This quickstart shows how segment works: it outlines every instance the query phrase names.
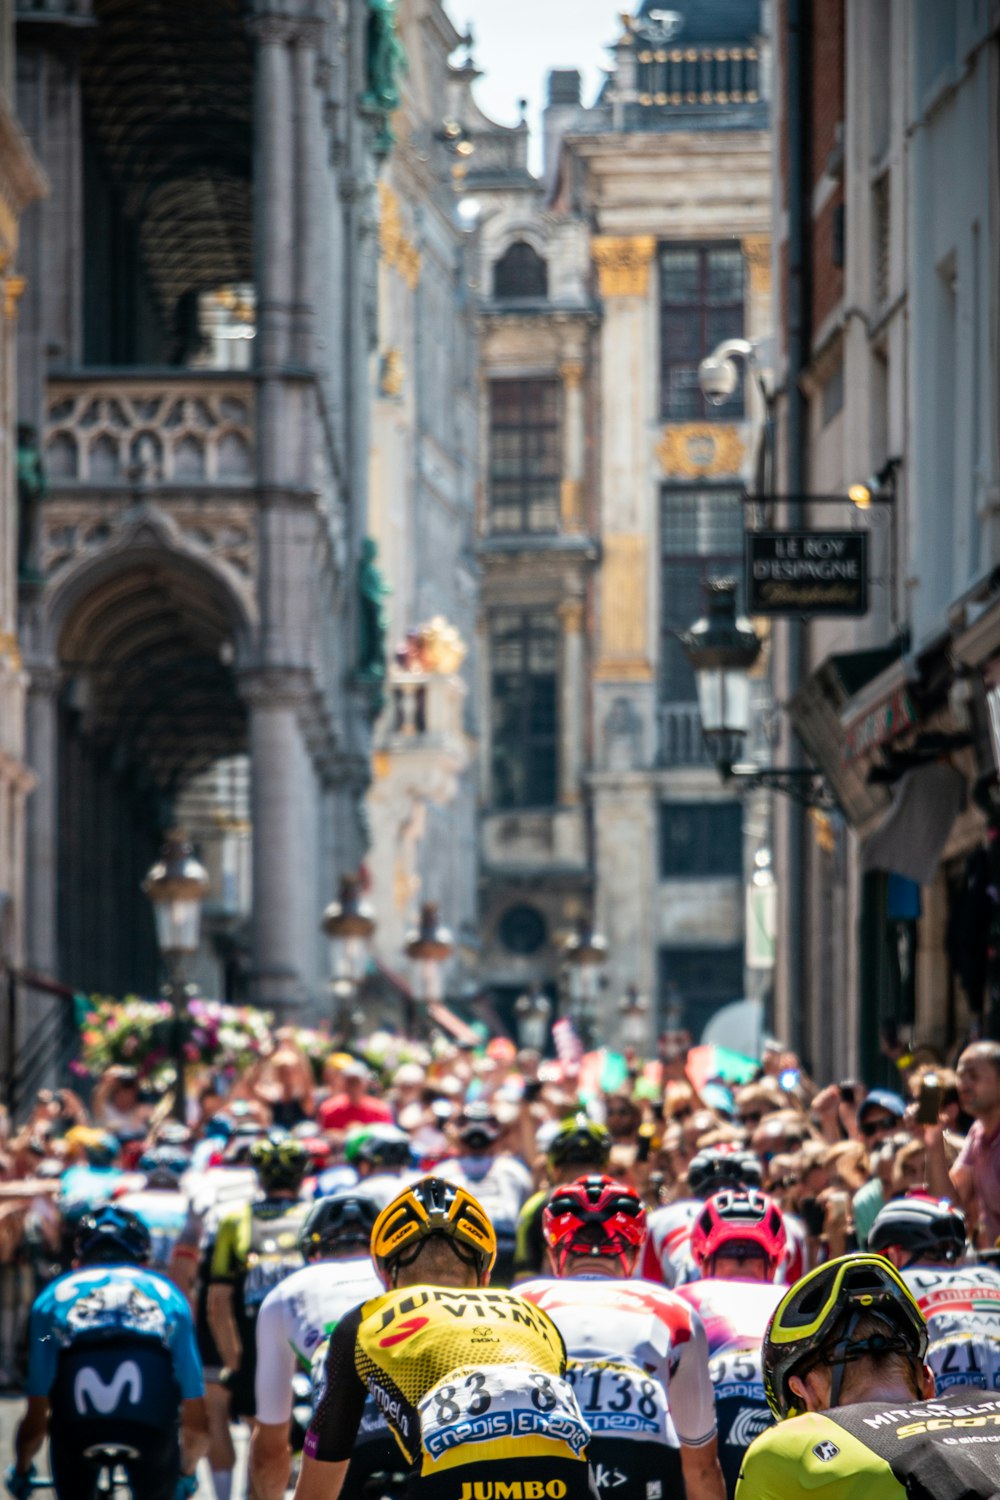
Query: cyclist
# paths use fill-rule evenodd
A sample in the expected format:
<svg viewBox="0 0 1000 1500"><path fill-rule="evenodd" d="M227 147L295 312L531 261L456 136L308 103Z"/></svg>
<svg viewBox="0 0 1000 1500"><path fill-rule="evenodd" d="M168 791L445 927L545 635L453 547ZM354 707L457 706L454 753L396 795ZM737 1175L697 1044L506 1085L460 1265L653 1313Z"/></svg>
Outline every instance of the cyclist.
<svg viewBox="0 0 1000 1500"><path fill-rule="evenodd" d="M756 1155L747 1151L715 1147L699 1152L690 1162L687 1174L688 1197L654 1210L649 1216L647 1237L640 1268L641 1277L673 1288L697 1278L698 1272L690 1253L690 1239L692 1227L704 1201L723 1188L760 1188L762 1179L761 1165Z"/></svg>
<svg viewBox="0 0 1000 1500"><path fill-rule="evenodd" d="M498 1243L495 1280L508 1286L513 1278L515 1233L518 1216L532 1190L532 1178L523 1162L501 1149L502 1126L489 1105L483 1102L466 1103L457 1123L459 1154L454 1158L438 1163L434 1170L440 1177L461 1185L469 1193L475 1195L492 1222Z"/></svg>
<svg viewBox="0 0 1000 1500"><path fill-rule="evenodd" d="M892 1200L878 1213L868 1237L868 1249L884 1255L896 1266L921 1309L929 1329L928 1363L933 1373L936 1395L958 1386L1000 1391L1000 1272L990 1265L958 1265L967 1252L966 1222L962 1211L947 1201L914 1194Z"/></svg>
<svg viewBox="0 0 1000 1500"><path fill-rule="evenodd" d="M395 1197L406 1182L414 1180L420 1175L413 1167L413 1158L409 1136L395 1125L376 1124L364 1129L356 1142L348 1141L345 1145L345 1159L355 1167L358 1175L358 1182L366 1197L383 1205Z"/></svg>
<svg viewBox="0 0 1000 1500"><path fill-rule="evenodd" d="M254 1415L256 1346L254 1336L254 1322L267 1293L283 1279L304 1264L298 1240L309 1205L297 1198L309 1166L309 1155L297 1140L270 1136L256 1140L249 1150L250 1163L255 1170L262 1196L223 1211L215 1234L208 1279L207 1314L209 1328L223 1365L218 1379L230 1394L229 1416L234 1420ZM222 1470L232 1471L231 1446L213 1445ZM219 1474L212 1463L217 1491Z"/></svg>
<svg viewBox="0 0 1000 1500"><path fill-rule="evenodd" d="M174 1252L188 1224L190 1213L189 1198L180 1188L181 1179L190 1167L190 1154L183 1146L159 1145L145 1152L137 1164L137 1170L145 1176L144 1188L119 1194L114 1200L118 1206L137 1214L150 1231L152 1247L150 1263L151 1269L168 1276L188 1295L193 1288L195 1263L189 1258L175 1257Z"/></svg>
<svg viewBox="0 0 1000 1500"><path fill-rule="evenodd" d="M370 1236L380 1209L357 1189L315 1201L303 1225L299 1244L307 1264L277 1285L264 1300L256 1321L257 1372L256 1379L256 1422L250 1446L251 1492L257 1500L283 1500L291 1466L289 1427L293 1406L293 1379L296 1369L310 1373L323 1346L343 1314L378 1295L382 1289L369 1255ZM344 1493L359 1495L364 1481L371 1473L393 1468L396 1449L376 1408L366 1411Z"/></svg>
<svg viewBox="0 0 1000 1500"><path fill-rule="evenodd" d="M988 1500L1000 1490L1000 1446L997 1442L998 1400L992 1393L962 1390L932 1400L933 1378L924 1360L928 1342L927 1326L906 1284L891 1263L881 1256L867 1253L844 1256L819 1266L786 1292L773 1315L764 1344L765 1390L779 1424L766 1430L747 1450L736 1500L780 1500L805 1493L829 1500Z"/></svg>
<svg viewBox="0 0 1000 1500"><path fill-rule="evenodd" d="M556 1190L544 1211L544 1229L550 1264L556 1278L520 1284L520 1294L550 1315L562 1334L569 1356L568 1375L593 1436L587 1453L601 1494L650 1495L658 1484L662 1495L687 1494L689 1500L722 1500L724 1489L717 1453L715 1412L704 1330L696 1313L674 1293L633 1278L645 1233L645 1210L635 1190L607 1176L592 1175Z"/></svg>
<svg viewBox="0 0 1000 1500"><path fill-rule="evenodd" d="M74 1126L66 1133L65 1142L73 1163L62 1174L60 1189L61 1206L64 1212L72 1205L82 1202L94 1207L111 1199L116 1189L124 1180L124 1174L119 1165L120 1145L116 1137L104 1130L85 1126Z"/></svg>
<svg viewBox="0 0 1000 1500"><path fill-rule="evenodd" d="M694 1223L690 1249L702 1279L679 1288L677 1292L697 1310L705 1327L720 1438L720 1458L728 1496L733 1496L743 1456L750 1442L773 1421L764 1391L760 1349L770 1316L784 1291L773 1283L786 1251L786 1235L782 1216L774 1200L756 1190L726 1190L709 1198Z"/></svg>
<svg viewBox="0 0 1000 1500"><path fill-rule="evenodd" d="M501 1482L508 1500L592 1500L585 1449L589 1434L565 1375L566 1357L562 1339L549 1317L513 1292L486 1290L496 1255L496 1235L481 1205L459 1185L428 1176L405 1188L380 1214L372 1232L371 1253L385 1292L341 1319L332 1336L296 1493L296 1500L338 1500L369 1390L379 1405L412 1472L411 1494L425 1500L468 1500L495 1493L494 1484Z"/></svg>
<svg viewBox="0 0 1000 1500"><path fill-rule="evenodd" d="M609 1163L612 1141L607 1129L581 1113L563 1121L549 1144L546 1160L550 1184L531 1196L521 1209L516 1226L514 1265L514 1282L544 1274L548 1264L543 1227L543 1212L555 1188L568 1184L589 1172L602 1174Z"/></svg>
<svg viewBox="0 0 1000 1500"><path fill-rule="evenodd" d="M183 1475L182 1492L194 1494L194 1467L207 1448L207 1414L190 1310L185 1299L169 1281L144 1267L150 1252L150 1234L138 1216L117 1207L105 1206L80 1220L75 1245L77 1268L50 1284L36 1301L31 1312L27 1410L15 1437L15 1461L7 1476L8 1487L15 1496L26 1497L32 1488L33 1459L49 1433L53 1487L60 1500L92 1500L101 1462L89 1452L107 1443L135 1453L123 1459L134 1494L145 1500L173 1500Z"/></svg>

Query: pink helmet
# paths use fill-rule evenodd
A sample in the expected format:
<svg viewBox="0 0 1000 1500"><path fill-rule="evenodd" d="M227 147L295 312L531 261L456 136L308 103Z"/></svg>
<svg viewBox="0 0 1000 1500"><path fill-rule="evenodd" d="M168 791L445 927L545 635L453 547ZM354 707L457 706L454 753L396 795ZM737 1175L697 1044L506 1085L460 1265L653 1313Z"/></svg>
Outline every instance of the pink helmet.
<svg viewBox="0 0 1000 1500"><path fill-rule="evenodd" d="M715 1256L725 1252L726 1245L737 1243L759 1245L767 1261L769 1278L773 1279L785 1254L787 1239L781 1211L771 1197L754 1189L742 1190L724 1190L709 1198L695 1220L691 1235L691 1253L703 1274L708 1275Z"/></svg>

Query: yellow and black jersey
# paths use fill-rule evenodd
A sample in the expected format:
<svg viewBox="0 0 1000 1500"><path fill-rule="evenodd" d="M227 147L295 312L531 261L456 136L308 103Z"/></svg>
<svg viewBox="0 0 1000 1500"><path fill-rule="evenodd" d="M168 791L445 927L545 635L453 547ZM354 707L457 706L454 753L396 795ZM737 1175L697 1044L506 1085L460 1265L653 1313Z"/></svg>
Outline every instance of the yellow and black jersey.
<svg viewBox="0 0 1000 1500"><path fill-rule="evenodd" d="M425 1475L454 1466L488 1460L532 1458L583 1459L589 1432L565 1375L566 1355L561 1335L548 1315L510 1291L419 1286L393 1291L370 1300L342 1318L332 1335L305 1451L323 1463L350 1459L367 1392L374 1397L409 1464Z"/></svg>
<svg viewBox="0 0 1000 1500"><path fill-rule="evenodd" d="M1000 1395L974 1392L954 1392L938 1399L898 1406L869 1402L789 1419L761 1434L746 1452L735 1500L788 1500L792 1496L816 1494L817 1500L976 1500L991 1500L1000 1493Z"/></svg>

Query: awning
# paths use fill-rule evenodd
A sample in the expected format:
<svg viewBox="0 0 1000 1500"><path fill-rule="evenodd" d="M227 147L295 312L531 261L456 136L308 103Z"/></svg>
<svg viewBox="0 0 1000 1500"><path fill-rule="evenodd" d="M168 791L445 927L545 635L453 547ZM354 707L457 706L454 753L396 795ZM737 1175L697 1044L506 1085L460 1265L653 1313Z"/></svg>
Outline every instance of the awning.
<svg viewBox="0 0 1000 1500"><path fill-rule="evenodd" d="M967 782L963 774L943 760L908 771L898 783L891 808L880 826L866 842L862 863L863 870L879 870L899 874L919 885L929 884L935 878L942 854L955 821L966 805Z"/></svg>

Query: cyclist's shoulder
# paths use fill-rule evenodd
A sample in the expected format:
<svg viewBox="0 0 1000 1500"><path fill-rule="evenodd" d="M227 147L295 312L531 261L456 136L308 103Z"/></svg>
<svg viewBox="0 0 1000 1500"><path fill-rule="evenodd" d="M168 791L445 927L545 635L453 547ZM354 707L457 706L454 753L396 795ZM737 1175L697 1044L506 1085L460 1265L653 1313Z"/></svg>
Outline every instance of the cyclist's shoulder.
<svg viewBox="0 0 1000 1500"><path fill-rule="evenodd" d="M552 1187L546 1186L532 1193L525 1201L519 1212L519 1218L523 1221L533 1218L542 1212L547 1203L552 1192Z"/></svg>
<svg viewBox="0 0 1000 1500"><path fill-rule="evenodd" d="M852 1500L863 1492L866 1500L888 1500L906 1494L887 1461L840 1425L821 1413L808 1413L771 1426L753 1441L745 1456L736 1495L737 1500L780 1500L792 1493L820 1491L827 1500Z"/></svg>

